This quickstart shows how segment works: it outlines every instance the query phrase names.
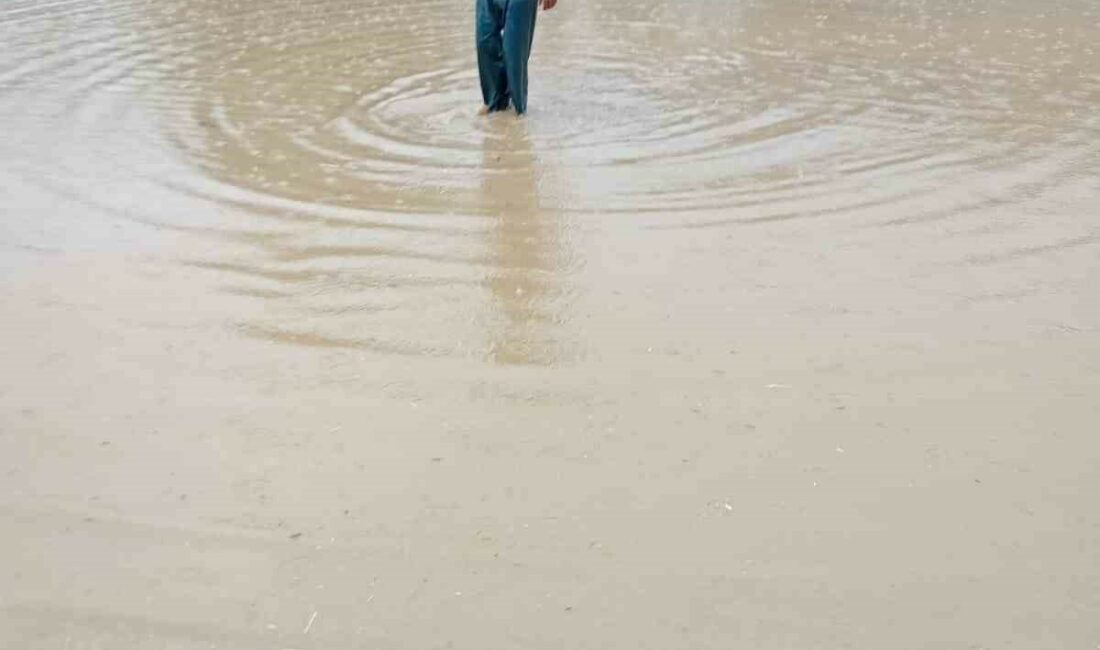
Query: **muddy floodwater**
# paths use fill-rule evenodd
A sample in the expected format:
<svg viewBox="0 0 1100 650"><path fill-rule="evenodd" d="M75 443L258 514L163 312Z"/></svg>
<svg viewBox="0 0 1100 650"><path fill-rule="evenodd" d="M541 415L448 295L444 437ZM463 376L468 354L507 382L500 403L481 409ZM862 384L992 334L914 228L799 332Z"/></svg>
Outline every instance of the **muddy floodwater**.
<svg viewBox="0 0 1100 650"><path fill-rule="evenodd" d="M1095 0L566 0L540 17L531 66L530 114L480 116L470 0L6 0L0 3L0 648L23 649L536 649L557 650L1086 649L1100 645L1100 6Z"/></svg>

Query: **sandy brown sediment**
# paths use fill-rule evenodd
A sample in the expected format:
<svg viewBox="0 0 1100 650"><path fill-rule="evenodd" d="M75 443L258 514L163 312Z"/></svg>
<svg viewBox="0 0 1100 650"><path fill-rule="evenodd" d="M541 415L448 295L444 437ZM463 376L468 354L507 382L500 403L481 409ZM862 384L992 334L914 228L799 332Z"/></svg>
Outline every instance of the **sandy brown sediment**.
<svg viewBox="0 0 1100 650"><path fill-rule="evenodd" d="M25 648L997 648L1092 648L1100 637L1100 517L1093 501L1100 487L1100 242L1095 212L1100 195L1100 7L1084 0L792 2L563 2L538 25L528 116L479 116L469 8L432 0L401 3L275 0L165 2L8 0L0 12L0 502L0 647Z"/></svg>

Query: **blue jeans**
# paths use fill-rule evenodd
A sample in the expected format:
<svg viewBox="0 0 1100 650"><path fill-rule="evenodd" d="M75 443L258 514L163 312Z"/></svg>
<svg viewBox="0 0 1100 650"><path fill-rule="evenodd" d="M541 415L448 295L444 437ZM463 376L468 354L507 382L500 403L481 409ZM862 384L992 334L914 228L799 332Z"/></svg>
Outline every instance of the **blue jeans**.
<svg viewBox="0 0 1100 650"><path fill-rule="evenodd" d="M526 112L528 80L527 67L533 39L538 8L538 0L476 0L476 37L480 82L484 104L492 111L506 110L510 101L519 115Z"/></svg>

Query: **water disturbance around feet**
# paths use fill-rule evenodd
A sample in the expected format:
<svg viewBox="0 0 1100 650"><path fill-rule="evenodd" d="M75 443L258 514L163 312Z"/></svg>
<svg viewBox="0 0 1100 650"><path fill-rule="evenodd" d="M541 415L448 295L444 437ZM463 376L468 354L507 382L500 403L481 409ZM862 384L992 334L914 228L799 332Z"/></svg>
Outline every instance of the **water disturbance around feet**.
<svg viewBox="0 0 1100 650"><path fill-rule="evenodd" d="M480 115L471 0L6 0L0 4L0 455L0 646L71 648L551 648L1094 647L1100 640L1100 518L1093 503L1100 477L1100 5L1090 0L564 0L538 18L527 116Z"/></svg>

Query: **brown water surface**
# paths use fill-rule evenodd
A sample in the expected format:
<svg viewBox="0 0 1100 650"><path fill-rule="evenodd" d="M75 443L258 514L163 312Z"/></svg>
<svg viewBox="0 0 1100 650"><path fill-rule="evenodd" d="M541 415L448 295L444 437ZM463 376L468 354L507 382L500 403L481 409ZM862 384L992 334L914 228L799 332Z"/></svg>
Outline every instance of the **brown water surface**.
<svg viewBox="0 0 1100 650"><path fill-rule="evenodd" d="M1095 648L1100 639L1100 7L1094 0L565 0L539 20L528 118L479 117L470 0L4 0L0 9L0 648L596 648Z"/></svg>

